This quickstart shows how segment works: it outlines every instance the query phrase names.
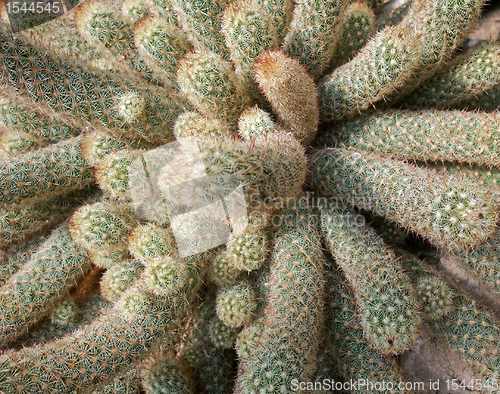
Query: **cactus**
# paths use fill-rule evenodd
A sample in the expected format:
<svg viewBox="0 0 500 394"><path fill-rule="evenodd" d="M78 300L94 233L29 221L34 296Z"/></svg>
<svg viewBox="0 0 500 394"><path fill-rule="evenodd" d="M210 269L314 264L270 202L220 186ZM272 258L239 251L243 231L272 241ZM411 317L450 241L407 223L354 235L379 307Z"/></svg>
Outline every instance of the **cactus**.
<svg viewBox="0 0 500 394"><path fill-rule="evenodd" d="M384 155L388 155L395 158L404 158L422 161L444 161L475 164L481 166L498 166L500 163L497 159L499 148L493 136L498 132L500 125L494 114L456 111L432 111L401 111L387 112L382 115L359 119L355 121L344 123L341 128L342 137L346 145Z"/></svg>
<svg viewBox="0 0 500 394"><path fill-rule="evenodd" d="M346 210L324 209L321 213L321 226L322 234L329 249L351 285L359 312L364 335L368 342L370 347L383 354L396 354L407 350L417 338L420 321L420 308L410 281L396 261L396 257L377 236L374 230L360 223L352 211ZM365 272L371 273L368 277Z"/></svg>
<svg viewBox="0 0 500 394"><path fill-rule="evenodd" d="M470 52L455 53L477 17L484 0L414 0L400 23L378 17L380 0L364 2L265 0L97 0L78 5L70 0L64 9L69 13L37 27L39 20L21 21L22 31L13 34L6 11L9 3L0 5L0 344L0 393L134 393L138 392L247 393L308 392L310 387L294 389L296 383L328 378L404 381L393 355L415 347L422 320L458 350L480 378L498 377L497 326L491 311L498 287L497 227L499 210L497 124L494 111L498 110L498 44L489 42ZM449 287L408 250L460 257L485 291L488 303L481 307ZM349 220L356 216L375 220L373 227ZM211 204L223 207L212 217L203 210ZM242 195L242 207L229 198L236 191ZM348 280L337 273L334 259ZM229 235L218 239L223 227Z"/></svg>
<svg viewBox="0 0 500 394"><path fill-rule="evenodd" d="M348 200L356 206L370 210L393 221L402 226L421 235L439 247L457 250L482 243L494 232L498 215L494 199L469 186L463 179L436 177L424 169L371 154L362 155L357 150L342 148L320 150L314 153L310 163L312 175L311 182L316 188L321 193Z"/></svg>

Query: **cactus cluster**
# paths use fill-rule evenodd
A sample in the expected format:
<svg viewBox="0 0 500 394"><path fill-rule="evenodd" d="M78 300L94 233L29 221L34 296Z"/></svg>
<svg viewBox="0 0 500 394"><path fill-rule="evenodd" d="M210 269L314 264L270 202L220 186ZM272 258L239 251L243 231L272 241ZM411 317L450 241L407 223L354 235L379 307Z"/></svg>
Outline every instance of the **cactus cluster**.
<svg viewBox="0 0 500 394"><path fill-rule="evenodd" d="M375 383L375 392L410 393L398 356L412 349L425 325L440 335L491 393L500 377L500 335L497 312L473 298L474 293L451 287L437 270L408 250L416 245L455 257L493 299L499 294L500 126L497 118L500 76L500 44L491 42L457 54L466 35L480 15L483 0L415 0L391 17L376 19L377 1L307 0L91 0L67 6L68 14L36 27L26 18L24 30L13 32L5 3L0 3L0 393L113 393L117 394L202 393L256 393L329 392L324 382L364 379ZM380 382L391 382L397 387L379 389ZM369 386L355 391L374 392Z"/></svg>

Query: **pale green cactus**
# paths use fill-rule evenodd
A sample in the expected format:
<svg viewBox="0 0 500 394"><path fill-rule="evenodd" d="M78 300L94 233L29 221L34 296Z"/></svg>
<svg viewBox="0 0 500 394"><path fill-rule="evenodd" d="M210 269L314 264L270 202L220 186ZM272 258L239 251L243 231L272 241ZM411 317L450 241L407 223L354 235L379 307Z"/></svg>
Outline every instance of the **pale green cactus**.
<svg viewBox="0 0 500 394"><path fill-rule="evenodd" d="M337 1L242 0L97 0L77 5L77 0L68 0L65 15L44 24L12 33L5 4L0 7L0 345L0 393L167 393L291 393L293 382L320 379L331 373L345 380L359 378L404 381L392 355L413 348L423 319L458 350L480 378L498 376L498 331L491 314L449 287L406 250L394 252L369 226L342 221L342 213L374 215L375 227L390 244L439 253L444 250L462 258L490 296L498 290L496 226L499 212L497 125L496 115L476 112L498 110L498 45L492 42L460 55L453 55L477 17L483 0L414 0L402 22L374 19L381 1L351 4ZM192 151L162 146L175 141L192 145ZM221 205L217 215L200 214L208 204ZM332 257L345 272L348 282L337 273ZM239 193L241 206L230 198ZM223 227L229 236L217 237Z"/></svg>

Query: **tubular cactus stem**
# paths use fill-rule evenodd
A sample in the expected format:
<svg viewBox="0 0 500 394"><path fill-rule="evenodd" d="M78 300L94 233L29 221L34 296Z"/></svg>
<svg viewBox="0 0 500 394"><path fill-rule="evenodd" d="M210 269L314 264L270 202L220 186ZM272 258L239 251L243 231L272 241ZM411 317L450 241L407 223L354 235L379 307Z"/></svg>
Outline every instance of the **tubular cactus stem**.
<svg viewBox="0 0 500 394"><path fill-rule="evenodd" d="M131 363L138 363L150 354L160 343L167 348L171 346L175 335L174 329L184 315L192 299L191 289L186 288L180 295L166 299L154 297L140 289L134 290L138 296L144 296L149 303L144 313L131 316L125 315L119 304L74 334L38 347L26 348L16 351L9 351L0 355L0 368L8 378L0 380L0 391L13 393L23 388L40 394L65 393L80 390L84 388L88 391L109 380L129 368Z"/></svg>
<svg viewBox="0 0 500 394"><path fill-rule="evenodd" d="M14 274L29 260L30 260L39 247L47 240L49 234L44 234L34 238L11 253L5 253L0 256L0 285L2 285Z"/></svg>
<svg viewBox="0 0 500 394"><path fill-rule="evenodd" d="M52 305L66 295L71 287L77 283L91 268L91 263L85 253L78 248L75 242L71 240L67 227L63 226L51 234L49 239L44 243L25 265L0 288L1 301L0 306L0 346L4 346L24 332L48 313Z"/></svg>
<svg viewBox="0 0 500 394"><path fill-rule="evenodd" d="M232 64L217 54L212 52L203 52L197 51L189 54L182 58L179 64L177 72L177 81L180 87L181 91L187 98L193 106L209 118L214 118L224 123L229 126L235 125L239 116L248 100L244 91L242 85L236 76Z"/></svg>
<svg viewBox="0 0 500 394"><path fill-rule="evenodd" d="M492 314L481 305L461 295L454 297L451 311L441 319L430 322L430 325L433 332L443 335L450 345L454 349L460 353L473 369L476 378L480 378L480 381L491 382L483 388L486 393L494 393L498 391L494 386L494 382L498 379L500 358L500 330L497 321Z"/></svg>
<svg viewBox="0 0 500 394"><path fill-rule="evenodd" d="M479 17L480 12L485 0L457 0L453 4L445 0L420 0L414 1L407 15L400 25L417 30L417 39L419 47L417 52L421 54L416 65L417 69L412 78L413 83L408 83L401 93L407 93L414 90L419 84L429 78L447 62L453 53L464 40L468 32Z"/></svg>
<svg viewBox="0 0 500 394"><path fill-rule="evenodd" d="M111 7L96 1L87 1L82 4L76 9L75 16L75 23L80 33L92 44L98 47L103 45L114 56L118 59L124 59L127 65L132 69L140 73L142 77L150 81L156 81L152 73L145 63L138 55L134 48L132 29L132 25L125 16L116 11Z"/></svg>
<svg viewBox="0 0 500 394"><path fill-rule="evenodd" d="M370 347L370 343L363 334L363 331L358 323L359 317L356 307L356 301L349 284L333 263L326 272L327 286L327 330L326 355L335 366L335 371L346 381L362 379L381 382L400 382L404 381L401 370L393 358L383 356ZM382 394L396 393L411 394L406 390L401 390L394 386L395 391L377 391ZM368 388L359 388L358 393L367 394L374 392Z"/></svg>
<svg viewBox="0 0 500 394"><path fill-rule="evenodd" d="M41 199L45 199L59 195L68 193L91 184L94 180L91 167L82 157L80 145L82 137L76 137L57 144L12 158L0 160L0 188L2 192L0 196L0 204L28 204Z"/></svg>
<svg viewBox="0 0 500 394"><path fill-rule="evenodd" d="M377 33L357 55L349 62L336 69L330 74L321 79L319 83L320 91L320 101L323 112L323 117L327 120L338 120L355 116L369 108L373 104L394 94L396 90L404 86L413 74L415 67L419 64L420 58L416 42L409 28L404 29L399 26L389 27Z"/></svg>
<svg viewBox="0 0 500 394"><path fill-rule="evenodd" d="M176 25L166 22L162 17L150 17L140 20L134 27L133 33L135 46L136 46L140 55L148 67L154 71L155 77L160 78L165 85L177 88L175 81L175 77L177 70L177 66L182 56L188 52L190 48L185 36Z"/></svg>
<svg viewBox="0 0 500 394"><path fill-rule="evenodd" d="M318 79L328 67L331 61L341 34L342 23L348 2L336 0L297 0L294 5L293 14L289 30L284 40L281 48L285 54L299 59L300 63L306 66L308 72L314 79Z"/></svg>
<svg viewBox="0 0 500 394"><path fill-rule="evenodd" d="M409 159L424 161L445 161L476 164L483 166L493 166L500 167L500 143L497 137L500 131L500 123L494 114L458 111L443 111L429 110L416 112L408 111L394 111L368 117L363 117L358 120L344 123L341 127L341 138L346 145L383 155L387 155L394 158Z"/></svg>
<svg viewBox="0 0 500 394"><path fill-rule="evenodd" d="M109 75L87 70L71 61L67 61L62 57L56 57L46 50L37 49L26 40L19 39L4 31L0 24L0 81L10 85L19 92L59 112L66 113L79 118L82 126L89 122L101 127L104 126L112 131L153 142L167 142L173 139L170 131L178 114L183 111L183 102L179 97L152 85L145 87L134 87L134 76L120 75L125 79L125 83L110 79ZM146 104L145 109L139 118L129 124L119 113L119 99L132 91L143 97Z"/></svg>
<svg viewBox="0 0 500 394"><path fill-rule="evenodd" d="M317 367L316 363L319 351L321 330L324 323L324 293L323 260L319 235L305 209L299 208L298 210L286 209L280 212L282 219L281 229L276 236L269 277L268 305L262 323L264 328L254 337L249 338L248 343L240 342L239 346L248 346L252 351L247 355L241 355L234 393L273 392L288 392L294 379L301 381L309 381L314 377Z"/></svg>
<svg viewBox="0 0 500 394"><path fill-rule="evenodd" d="M72 194L59 196L55 199L38 201L29 205L25 204L16 206L11 206L7 209L0 209L0 249L20 242L39 232L55 226L71 213L77 206L83 202L88 193L84 192L77 192Z"/></svg>
<svg viewBox="0 0 500 394"><path fill-rule="evenodd" d="M213 199L213 193L222 193L228 186L225 176L234 176L244 184L249 203L262 204L261 194L265 195L267 203L271 204L283 202L287 197L293 197L298 194L304 181L307 163L302 146L292 135L283 133L272 134L252 141L243 141L228 139L200 139L198 143L206 172L211 181L210 192ZM171 193L169 187L178 175L177 172L168 171L165 167L158 177L159 188L165 193ZM180 189L185 196L189 195L195 200L202 197L197 192L208 193L203 188L203 184L193 190L184 190L182 184ZM176 165L183 166L184 162L180 161ZM171 198L170 194L166 194L164 198ZM185 158L180 155L179 161ZM256 196L256 190L260 195Z"/></svg>
<svg viewBox="0 0 500 394"><path fill-rule="evenodd" d="M333 209L323 206L321 213L321 228L322 234L330 251L351 284L365 337L372 348L385 355L398 354L408 349L418 337L421 319L420 314L420 305L417 301L415 292L410 281L398 263L395 255L379 237L374 230L358 220L361 216L349 210Z"/></svg>
<svg viewBox="0 0 500 394"><path fill-rule="evenodd" d="M40 148L49 144L53 144L72 137L75 137L80 134L82 130L57 119L52 119L42 112L37 111L24 105L18 104L8 98L0 97L0 125L2 124L17 131L26 133L37 141L36 147ZM1 141L3 142L5 137L2 134Z"/></svg>
<svg viewBox="0 0 500 394"><path fill-rule="evenodd" d="M500 44L486 42L478 47L454 58L452 62L446 66L420 86L418 90L414 92L405 99L408 107L416 108L429 107L435 107L444 109L464 103L468 98L477 96L493 87L495 84L500 82Z"/></svg>
<svg viewBox="0 0 500 394"><path fill-rule="evenodd" d="M291 131L297 139L307 146L315 136L319 122L319 106L317 89L312 78L298 61L284 54L280 51L274 52L265 52L258 57L255 66L255 79L276 113L282 126Z"/></svg>
<svg viewBox="0 0 500 394"><path fill-rule="evenodd" d="M258 56L266 50L274 50L278 48L279 44L279 40L277 32L273 28L273 19L257 1L239 0L232 3L225 9L222 28L226 43L230 53L230 57L235 65L235 70L236 74L246 86L250 88L249 96L254 99L259 99L259 93L254 80L254 73L253 66Z"/></svg>
<svg viewBox="0 0 500 394"><path fill-rule="evenodd" d="M335 51L332 57L332 61L329 68L335 68L351 60L362 47L366 44L369 39L375 32L375 16L373 11L365 2L357 1L347 6L343 20L342 33L339 41L341 44L336 46Z"/></svg>
<svg viewBox="0 0 500 394"><path fill-rule="evenodd" d="M229 4L230 0L172 0L170 5L177 16L178 22L197 51L210 51L217 53L225 59L229 61L229 54L225 45L221 27L224 8Z"/></svg>
<svg viewBox="0 0 500 394"><path fill-rule="evenodd" d="M127 240L133 228L137 225L139 220L135 215L133 208L126 204L120 205L116 204L99 202L79 208L73 215L70 220L69 225L71 236L76 242L79 245L88 251L93 258L97 254L101 254L110 255L115 253L123 258L127 247ZM102 265L93 259L95 264L100 266Z"/></svg>
<svg viewBox="0 0 500 394"><path fill-rule="evenodd" d="M332 196L348 201L353 205L373 212L378 215L383 216L410 230L419 234L437 247L454 250L458 250L484 242L495 231L498 218L497 205L494 199L483 191L459 178L449 177L438 177L428 170L371 154L361 153L353 149L318 149L310 159L311 185L323 195Z"/></svg>

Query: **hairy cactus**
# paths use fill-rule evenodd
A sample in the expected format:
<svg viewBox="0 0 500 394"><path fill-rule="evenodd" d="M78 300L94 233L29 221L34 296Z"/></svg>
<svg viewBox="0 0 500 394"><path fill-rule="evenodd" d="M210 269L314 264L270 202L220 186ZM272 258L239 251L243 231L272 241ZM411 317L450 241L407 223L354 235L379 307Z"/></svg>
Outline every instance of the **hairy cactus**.
<svg viewBox="0 0 500 394"><path fill-rule="evenodd" d="M456 52L477 17L484 0L415 0L395 16L385 17L379 0L352 3L333 0L90 0L67 0L61 17L31 28L42 19L28 19L28 12L12 16L13 2L0 2L0 296L0 393L118 394L157 393L307 393L323 379L405 382L393 355L413 351L423 323L457 349L478 378L499 378L497 313L498 289L498 218L500 206L498 139L498 43L486 43L462 53ZM411 251L460 259L482 291L465 286L472 296L486 295L484 306L463 296L458 286L453 290ZM405 385L378 392L408 392ZM372 227L354 220L374 220Z"/></svg>

